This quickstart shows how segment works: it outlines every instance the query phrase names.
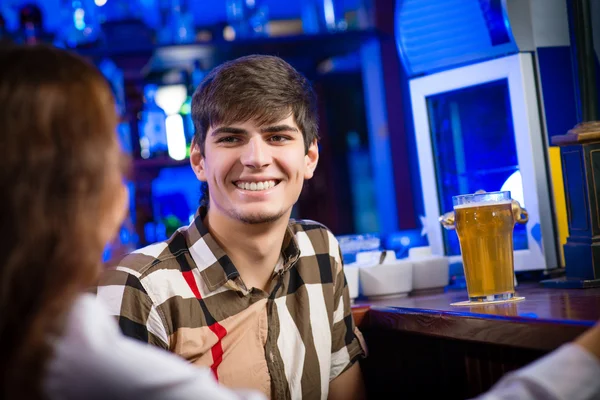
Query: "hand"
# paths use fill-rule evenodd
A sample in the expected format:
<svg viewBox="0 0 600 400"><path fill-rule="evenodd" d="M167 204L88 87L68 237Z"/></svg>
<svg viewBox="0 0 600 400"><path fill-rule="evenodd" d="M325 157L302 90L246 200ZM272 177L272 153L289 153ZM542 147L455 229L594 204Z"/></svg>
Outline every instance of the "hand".
<svg viewBox="0 0 600 400"><path fill-rule="evenodd" d="M347 370L330 382L328 400L346 400L350 399L355 400L362 400L366 399L366 395L364 383L359 363L358 361Z"/></svg>
<svg viewBox="0 0 600 400"><path fill-rule="evenodd" d="M600 361L600 320L596 325L587 331L575 340L574 343L578 345L597 357Z"/></svg>

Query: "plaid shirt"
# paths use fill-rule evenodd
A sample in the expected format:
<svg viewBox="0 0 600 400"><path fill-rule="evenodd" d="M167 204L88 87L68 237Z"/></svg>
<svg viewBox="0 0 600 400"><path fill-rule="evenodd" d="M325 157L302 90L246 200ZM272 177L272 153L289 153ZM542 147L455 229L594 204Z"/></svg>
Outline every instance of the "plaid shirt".
<svg viewBox="0 0 600 400"><path fill-rule="evenodd" d="M135 251L103 275L97 294L116 317L125 334L171 351L198 365L210 367L220 382L231 387L256 389L275 399L326 399L330 382L365 354L364 342L352 319L348 290L343 270L338 242L329 230L314 221L290 221L283 243L280 260L276 266L267 292L257 289L247 290L231 260L202 223L206 210L201 208L195 220L187 227L181 228L168 240Z"/></svg>

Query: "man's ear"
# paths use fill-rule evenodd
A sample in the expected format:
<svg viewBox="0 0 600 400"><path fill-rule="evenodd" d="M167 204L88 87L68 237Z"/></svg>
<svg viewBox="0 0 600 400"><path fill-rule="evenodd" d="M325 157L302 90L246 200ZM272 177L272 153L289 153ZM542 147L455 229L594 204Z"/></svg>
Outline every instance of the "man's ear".
<svg viewBox="0 0 600 400"><path fill-rule="evenodd" d="M190 153L190 163L193 170L197 178L201 181L206 182L206 177L204 165L204 158L201 151L199 144L195 143L192 146Z"/></svg>
<svg viewBox="0 0 600 400"><path fill-rule="evenodd" d="M304 179L311 179L317 166L319 158L319 150L316 138L309 146L307 153L305 156L306 167L304 175Z"/></svg>

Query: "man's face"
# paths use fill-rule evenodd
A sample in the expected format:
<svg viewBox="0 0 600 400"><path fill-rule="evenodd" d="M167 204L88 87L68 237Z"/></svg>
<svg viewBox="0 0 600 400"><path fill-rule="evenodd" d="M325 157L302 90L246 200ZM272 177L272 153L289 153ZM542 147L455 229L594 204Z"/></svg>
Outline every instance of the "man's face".
<svg viewBox="0 0 600 400"><path fill-rule="evenodd" d="M210 196L209 213L218 213L224 216L241 222L253 224L271 222L283 217L287 219L300 194L304 180L312 177L318 161L318 150L316 142L310 145L308 152L305 152L303 136L292 116L270 125L258 126L252 121L227 125L211 126L206 134L204 158L197 145L192 149L191 162L198 179L208 183Z"/></svg>

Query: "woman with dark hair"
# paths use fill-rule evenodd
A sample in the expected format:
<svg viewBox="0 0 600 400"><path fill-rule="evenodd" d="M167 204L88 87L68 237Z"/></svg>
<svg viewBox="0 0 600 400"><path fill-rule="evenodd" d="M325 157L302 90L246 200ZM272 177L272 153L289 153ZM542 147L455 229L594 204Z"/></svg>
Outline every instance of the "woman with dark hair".
<svg viewBox="0 0 600 400"><path fill-rule="evenodd" d="M127 208L127 192L122 180L129 161L119 150L115 129L117 122L114 103L108 84L96 69L79 58L59 49L44 47L13 47L0 50L0 344L0 399L64 398L226 399L258 396L249 392L235 392L218 385L209 369L198 369L167 353L121 336L115 321L104 311L93 296L83 292L95 285L101 269L100 261L104 246L117 232Z"/></svg>

